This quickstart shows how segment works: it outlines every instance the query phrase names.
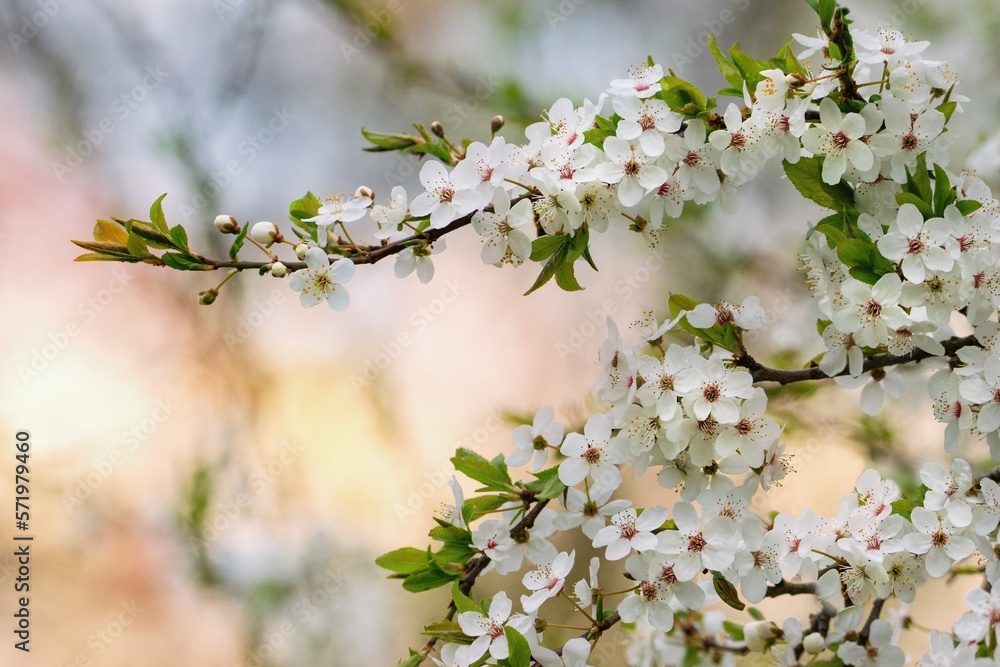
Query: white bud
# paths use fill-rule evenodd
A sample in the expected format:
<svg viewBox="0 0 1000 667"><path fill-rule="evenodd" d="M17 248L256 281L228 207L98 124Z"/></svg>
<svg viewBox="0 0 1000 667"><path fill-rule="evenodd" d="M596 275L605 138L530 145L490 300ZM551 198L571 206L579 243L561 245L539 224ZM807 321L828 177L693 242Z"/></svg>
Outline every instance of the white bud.
<svg viewBox="0 0 1000 667"><path fill-rule="evenodd" d="M240 227L236 220L233 216L225 215L218 215L214 221L215 226L221 233L228 234L232 233L233 234L239 233Z"/></svg>
<svg viewBox="0 0 1000 667"><path fill-rule="evenodd" d="M256 242L269 247L280 238L280 233L276 225L271 222L258 222L251 227L250 235Z"/></svg>
<svg viewBox="0 0 1000 667"><path fill-rule="evenodd" d="M309 247L306 243L299 243L295 248L295 252L296 256L300 261L304 261Z"/></svg>
<svg viewBox="0 0 1000 667"><path fill-rule="evenodd" d="M374 199L374 193L372 189L366 186L360 186L355 192L354 196L360 198L365 198Z"/></svg>
<svg viewBox="0 0 1000 667"><path fill-rule="evenodd" d="M749 650L753 652L764 652L770 646L770 641L777 636L778 628L772 621L760 621L746 624L744 627L745 642Z"/></svg>
<svg viewBox="0 0 1000 667"><path fill-rule="evenodd" d="M813 632L805 637L803 640L803 647L806 652L812 654L820 654L826 647L826 643L822 635L817 632Z"/></svg>
<svg viewBox="0 0 1000 667"><path fill-rule="evenodd" d="M283 263L279 262L274 262L271 267L271 276L278 278L284 278L287 274L287 267Z"/></svg>

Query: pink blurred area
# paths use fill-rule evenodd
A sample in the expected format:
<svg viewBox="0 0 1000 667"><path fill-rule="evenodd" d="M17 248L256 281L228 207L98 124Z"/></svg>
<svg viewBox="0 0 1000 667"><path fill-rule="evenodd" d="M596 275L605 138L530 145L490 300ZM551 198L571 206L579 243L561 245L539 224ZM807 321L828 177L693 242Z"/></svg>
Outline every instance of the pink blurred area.
<svg viewBox="0 0 1000 667"><path fill-rule="evenodd" d="M392 78L400 63L375 47L342 57L357 35L348 21L309 2L273 3L255 69L237 101L219 105L206 70L228 61L212 39L233 27L229 16L193 2L128 5L103 14L80 0L54 16L33 44L62 54L62 68L8 52L0 79L0 301L0 432L7 443L18 429L32 435L32 652L28 657L10 648L13 558L0 559L0 665L119 666L389 665L420 641L419 627L441 615L447 594L407 594L372 563L377 554L403 545L425 546L433 512L450 497L448 458L459 445L492 457L510 448L505 412L528 414L551 402L564 422L576 426L596 406L591 397L608 314L624 328L650 310L663 317L668 289L737 299L759 290L787 302L775 327L775 350L819 351L809 332L809 305L787 248L799 242L811 209L774 203L791 191L775 172L744 192L740 235L731 234L733 220L716 211L678 224L655 252L633 233L612 231L593 252L601 272L580 271L585 292L565 295L551 285L525 299L532 268L500 271L479 261L479 243L471 233L450 238L430 285L394 278L390 261L357 272L348 313L302 309L285 281L245 275L211 307L198 306L197 294L222 278L144 266L72 262L81 251L68 240L88 238L96 218L145 217L150 202L167 190L167 220L184 223L194 243L207 244L216 212L286 225L287 204L311 188L316 194L370 184L382 200L397 176L414 183L413 167L393 156L362 154L358 127L367 123L391 130L452 114L458 132L483 138L494 110L479 102L466 113L462 93ZM671 12L651 2L579 3L564 17L559 2L496 9L477 2L461 8L434 2L408 4L395 19L404 43L446 72L460 64L479 74L523 79L530 103L565 95L596 98L608 79L662 47L665 57L733 2L690 2ZM838 395L788 443L798 470L772 500L786 512L806 506L829 514L868 462L844 436L856 397ZM55 167L142 78L126 38L118 51L99 48L115 16L147 25L171 59L171 76L67 175ZM184 211L198 196L185 162L166 149L184 121L201 125L194 146L211 181L235 159L240 169L222 189L218 210ZM764 51L811 27L806 11L796 11L776 25L749 15L723 32ZM182 521L201 471L211 486L206 563L200 563ZM922 400L914 395L892 413L892 424L921 451L937 452L937 440L907 415ZM296 119L251 159L240 147L286 105ZM963 602L936 603L930 597L912 610L926 626ZM709 56L700 54L689 75L709 87L717 84ZM952 15L934 28L953 42L963 25ZM0 464L7 499L14 454L5 445ZM654 481L643 480L640 493L663 498ZM892 4L857 9L877 20ZM228 4L246 21L256 6ZM8 529L0 523L0 553L8 553ZM84 97L64 96L68 75ZM610 44L602 31L636 38ZM184 72L194 95L175 88ZM15 31L21 26L16 9L5 18ZM88 31L73 52L73 31ZM942 19L932 10L912 20ZM513 119L507 137L520 139Z"/></svg>

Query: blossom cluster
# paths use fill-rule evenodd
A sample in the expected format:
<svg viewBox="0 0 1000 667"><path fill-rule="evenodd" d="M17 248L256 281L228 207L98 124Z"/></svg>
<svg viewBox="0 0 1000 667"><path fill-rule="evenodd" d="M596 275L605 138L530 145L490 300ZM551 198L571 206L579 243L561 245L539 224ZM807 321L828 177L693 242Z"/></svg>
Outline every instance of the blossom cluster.
<svg viewBox="0 0 1000 667"><path fill-rule="evenodd" d="M469 643L446 643L438 664L461 667L510 659L509 627L525 638L534 660L543 665L584 664L590 646L565 644L561 656L544 646L540 614L559 596L566 597L599 628L615 598L602 584L600 561L623 561L631 584L614 605L616 620L636 624L631 664L677 664L686 653L684 636L701 636L701 651L683 664L732 664L742 651L770 652L780 665L802 665L827 651L845 665L903 665L905 653L894 645L903 625L876 617L887 599L909 606L926 580L955 575L965 563L995 588L1000 582L997 542L1000 490L993 478L977 477L964 459L920 469L921 492L912 498L875 470L865 471L834 517L780 513L766 517L754 513L759 497L791 471L780 424L767 414L767 393L755 383L742 335L769 324L758 297L736 304L677 301L663 324L650 317L639 325L639 345L625 345L613 321L599 357L604 367L595 390L611 409L591 416L579 433L564 434L549 405L514 433L515 448L504 463L559 478L561 509L543 508L528 529L512 532L524 509L516 497L497 507L503 514L469 527L472 548L503 576L523 572L520 614L505 591L482 609L462 610L457 620ZM929 381L937 418L946 423L945 450L953 453L963 432L986 434L995 460L1000 460L1000 349L995 351L999 206L981 179L947 171L946 123L962 102L947 66L922 59L926 46L886 27L871 35L855 30L854 100L846 105L838 76L764 69L754 91L744 87L745 107L732 106L710 122L676 113L657 95L669 83L652 63L613 83L596 104L555 103L544 122L528 127L526 145L470 145L475 171L462 162L449 174L438 165L425 167L418 211L431 214L431 227L442 227L477 209L472 224L483 237L485 262L518 264L529 259L532 233L570 236L583 227L599 232L620 218L657 229L666 216L679 216L686 202L726 201L776 156L790 166L810 160L817 182L793 181L822 191L829 200L802 193L838 212L815 227L804 256L827 350L817 366L844 387L862 387L861 408L870 415L903 390L899 360L920 358L935 371ZM969 594L970 610L947 632L933 632L925 665L991 664L1000 597L977 588ZM791 586L820 600L826 625L805 628L797 618L732 625L704 606L722 600L736 607L785 592ZM673 506L636 507L622 489L624 469L640 476L653 472L661 486L680 493ZM602 557L592 558L588 578L571 583L576 553L557 550L556 534L577 529ZM810 54L823 53L822 72L839 70L827 37L795 37ZM974 335L951 347L956 313ZM687 346L664 341L683 332L710 345ZM589 140L596 127L606 134L599 144ZM599 115L612 110L613 133Z"/></svg>

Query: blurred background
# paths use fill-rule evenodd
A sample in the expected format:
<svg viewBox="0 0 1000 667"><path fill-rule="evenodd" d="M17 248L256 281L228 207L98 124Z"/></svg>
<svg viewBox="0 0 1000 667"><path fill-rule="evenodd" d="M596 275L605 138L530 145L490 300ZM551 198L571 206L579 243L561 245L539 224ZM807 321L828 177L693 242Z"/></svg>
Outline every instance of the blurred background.
<svg viewBox="0 0 1000 667"><path fill-rule="evenodd" d="M286 283L249 276L231 283L212 307L198 306L197 293L216 284L215 276L72 261L98 217L145 218L150 203L164 191L167 220L184 225L207 255L226 252L211 222L218 213L287 225L288 203L304 194L372 187L381 202L395 184L415 185L420 163L409 157L363 153L359 128L406 132L412 122L442 121L451 137L488 138L490 116L505 114L509 141L559 96L596 99L609 82L649 56L709 91L725 86L704 44L708 31L759 56L772 56L793 32L814 34L813 15L799 0L546 0L505 2L422 0L6 0L0 7L0 248L4 326L0 327L0 429L8 442L19 429L32 433L33 637L30 659L3 642L0 665L213 666L390 665L419 643L421 624L441 618L448 592L409 595L372 563L376 555L403 545L425 546L433 512L448 499L449 456L460 445L491 457L510 449L508 414L527 414L551 402L563 424L577 426L595 407L591 393L608 314L624 327L649 309L662 318L668 289L706 300L759 294L774 323L751 343L761 359L799 366L821 350L794 252L821 212L796 197L776 164L742 192L738 218L709 208L672 223L654 248L636 234L614 229L593 246L600 273L580 271L586 292L565 295L551 285L525 299L533 269L499 271L480 262L477 236L452 235L431 284L395 280L389 262L362 269L350 286L352 305L348 313L301 309ZM758 508L831 512L865 466L904 476L914 461L942 458L940 432L919 386L875 419L859 420L855 394L803 387L774 403L797 471ZM950 61L973 100L951 126L957 162L988 140L997 123L1000 10L992 0L869 2L848 3L861 26L889 24L932 42L926 57ZM962 608L962 586L927 589L910 613L921 625L940 628ZM0 555L0 617L12 614L14 562ZM1000 151L992 144L975 156L981 175L995 185ZM659 504L673 502L652 480L641 480L634 493ZM808 614L810 607L778 601L762 608ZM579 579L590 556L589 545L564 543L578 552ZM983 463L980 443L966 443L964 456ZM497 583L485 576L481 595Z"/></svg>

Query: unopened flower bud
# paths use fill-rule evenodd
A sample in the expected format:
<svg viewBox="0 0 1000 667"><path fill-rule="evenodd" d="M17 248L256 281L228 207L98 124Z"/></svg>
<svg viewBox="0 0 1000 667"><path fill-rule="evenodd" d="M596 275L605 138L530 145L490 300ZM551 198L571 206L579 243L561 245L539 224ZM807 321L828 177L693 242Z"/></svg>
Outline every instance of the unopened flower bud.
<svg viewBox="0 0 1000 667"><path fill-rule="evenodd" d="M445 136L445 132L443 127L441 123L437 121L433 121L430 126L432 133L439 137L443 138Z"/></svg>
<svg viewBox="0 0 1000 667"><path fill-rule="evenodd" d="M785 77L785 81L789 88L794 89L798 89L804 86L806 82L806 77L799 73L794 72L789 74Z"/></svg>
<svg viewBox="0 0 1000 667"><path fill-rule="evenodd" d="M354 196L360 198L366 197L370 199L374 199L374 191L370 188L366 186L360 186L356 191Z"/></svg>
<svg viewBox="0 0 1000 667"><path fill-rule="evenodd" d="M503 116L499 115L494 115L491 120L491 131L494 135L505 125L505 120Z"/></svg>
<svg viewBox="0 0 1000 667"><path fill-rule="evenodd" d="M806 652L812 654L820 654L826 647L826 643L822 635L817 632L813 632L805 637L803 640L803 647Z"/></svg>
<svg viewBox="0 0 1000 667"><path fill-rule="evenodd" d="M296 256L300 261L304 261L309 247L306 243L299 243L295 248L295 252Z"/></svg>
<svg viewBox="0 0 1000 667"><path fill-rule="evenodd" d="M251 229L250 234L253 240L263 245L268 247L279 241L282 237L276 225L271 222L257 222Z"/></svg>
<svg viewBox="0 0 1000 667"><path fill-rule="evenodd" d="M761 621L745 624L744 629L745 641L748 649L753 652L765 652L770 645L772 640L777 636L778 630L777 626L771 621Z"/></svg>
<svg viewBox="0 0 1000 667"><path fill-rule="evenodd" d="M276 262L272 264L270 272L272 276L278 278L284 278L287 274L287 268L282 262Z"/></svg>
<svg viewBox="0 0 1000 667"><path fill-rule="evenodd" d="M209 305L213 304L218 296L219 292L214 288L199 293L199 305Z"/></svg>
<svg viewBox="0 0 1000 667"><path fill-rule="evenodd" d="M241 228L233 216L225 215L219 215L214 219L214 224L221 233L226 234L238 234Z"/></svg>

